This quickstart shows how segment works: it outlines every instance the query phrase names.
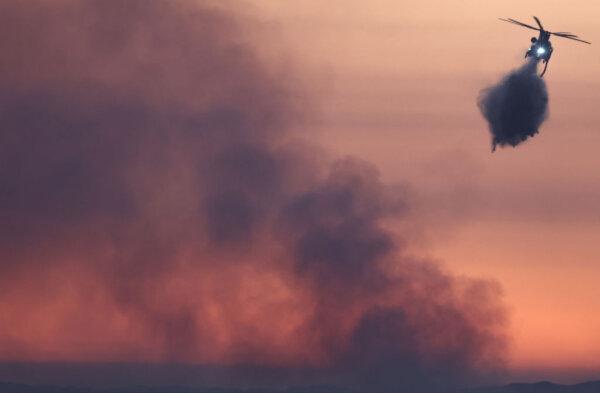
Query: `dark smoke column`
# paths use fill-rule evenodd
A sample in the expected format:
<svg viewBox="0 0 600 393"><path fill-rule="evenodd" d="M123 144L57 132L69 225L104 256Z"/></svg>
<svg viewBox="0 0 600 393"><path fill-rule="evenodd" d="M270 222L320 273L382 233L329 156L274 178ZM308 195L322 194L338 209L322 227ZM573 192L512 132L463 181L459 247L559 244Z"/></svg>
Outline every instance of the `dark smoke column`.
<svg viewBox="0 0 600 393"><path fill-rule="evenodd" d="M323 161L320 148L299 142L298 121L306 112L289 85L296 78L278 64L267 63L256 49L271 45L259 31L233 9L198 0L0 1L0 51L0 81L0 361L130 362L203 365L223 373L199 382L203 386L290 386L289 375L302 375L300 384L323 382L375 392L432 392L472 383L501 367L504 359L504 313L500 289L492 282L455 277L432 262L409 255L408 239L391 229L400 220L405 228L419 227L418 218L404 213L411 203L381 181L373 165L353 159ZM178 377L165 384L184 384Z"/></svg>
<svg viewBox="0 0 600 393"><path fill-rule="evenodd" d="M513 71L503 78L498 85L487 88L480 95L478 104L481 112L488 122L490 131L492 135L492 151L495 151L496 147L510 145L514 147L537 134L541 125L547 117L548 94L544 80L537 75L537 65L536 60L530 60L522 67Z"/></svg>

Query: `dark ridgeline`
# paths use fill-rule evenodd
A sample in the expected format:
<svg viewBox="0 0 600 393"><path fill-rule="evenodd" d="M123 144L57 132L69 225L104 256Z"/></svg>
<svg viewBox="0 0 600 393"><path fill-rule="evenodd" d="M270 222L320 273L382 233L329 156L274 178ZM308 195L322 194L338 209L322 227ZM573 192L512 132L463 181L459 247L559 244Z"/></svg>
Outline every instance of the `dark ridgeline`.
<svg viewBox="0 0 600 393"><path fill-rule="evenodd" d="M600 392L600 381L594 381L571 385L554 384L554 383L543 381L545 382L529 383L514 383L506 386L494 388L471 389L464 392L468 393L596 393Z"/></svg>
<svg viewBox="0 0 600 393"><path fill-rule="evenodd" d="M0 383L0 392L5 393L362 393L361 391L355 390L340 389L330 386L319 386L288 388L283 390L269 389L234 389L212 388L192 388L177 386L153 387L126 387L110 389L101 389L52 386L35 386L20 384ZM480 388L461 390L450 389L446 393L596 393L600 392L600 380L572 385L561 385L548 382L528 383L516 383L500 387Z"/></svg>

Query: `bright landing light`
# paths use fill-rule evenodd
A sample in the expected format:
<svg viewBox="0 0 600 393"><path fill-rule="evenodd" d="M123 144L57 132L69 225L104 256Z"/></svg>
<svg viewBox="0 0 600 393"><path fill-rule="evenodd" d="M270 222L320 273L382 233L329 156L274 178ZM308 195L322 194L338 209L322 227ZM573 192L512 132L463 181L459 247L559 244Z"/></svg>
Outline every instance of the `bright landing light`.
<svg viewBox="0 0 600 393"><path fill-rule="evenodd" d="M545 53L545 49L543 47L539 47L537 50L537 54L540 55Z"/></svg>

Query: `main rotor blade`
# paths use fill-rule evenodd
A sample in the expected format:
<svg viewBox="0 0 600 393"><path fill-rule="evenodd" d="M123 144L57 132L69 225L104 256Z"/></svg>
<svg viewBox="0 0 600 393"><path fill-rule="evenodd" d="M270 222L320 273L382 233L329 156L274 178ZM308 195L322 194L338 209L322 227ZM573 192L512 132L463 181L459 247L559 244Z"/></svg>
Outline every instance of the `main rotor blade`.
<svg viewBox="0 0 600 393"><path fill-rule="evenodd" d="M553 35L560 36L558 37L573 38L580 38L576 35L572 34L554 33L550 33Z"/></svg>
<svg viewBox="0 0 600 393"><path fill-rule="evenodd" d="M552 34L557 36L563 38L569 39L581 42L588 44L590 44L592 43L575 37L574 36L558 34L556 33L552 33Z"/></svg>
<svg viewBox="0 0 600 393"><path fill-rule="evenodd" d="M533 17L541 30L545 30L544 29L539 19L535 16L533 16Z"/></svg>
<svg viewBox="0 0 600 393"><path fill-rule="evenodd" d="M534 30L539 31L539 29L537 28L526 24L515 20L510 18L507 19L499 18L500 20L511 23L515 24Z"/></svg>

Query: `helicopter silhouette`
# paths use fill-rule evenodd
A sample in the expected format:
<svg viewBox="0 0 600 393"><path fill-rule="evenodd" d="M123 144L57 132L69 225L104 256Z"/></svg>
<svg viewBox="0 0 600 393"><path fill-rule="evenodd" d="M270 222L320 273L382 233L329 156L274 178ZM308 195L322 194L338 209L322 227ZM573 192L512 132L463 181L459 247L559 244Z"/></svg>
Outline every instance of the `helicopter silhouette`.
<svg viewBox="0 0 600 393"><path fill-rule="evenodd" d="M547 69L549 60L550 60L553 50L550 38L552 35L577 41L588 44L592 44L589 42L581 39L576 35L569 32L551 32L544 29L540 20L535 15L533 17L539 27L539 28L520 22L511 18L506 19L500 18L500 20L511 23L534 30L539 31L539 37L531 37L531 45L525 54L525 58L531 57L539 61L541 60L544 64L544 68L539 77L543 77Z"/></svg>

